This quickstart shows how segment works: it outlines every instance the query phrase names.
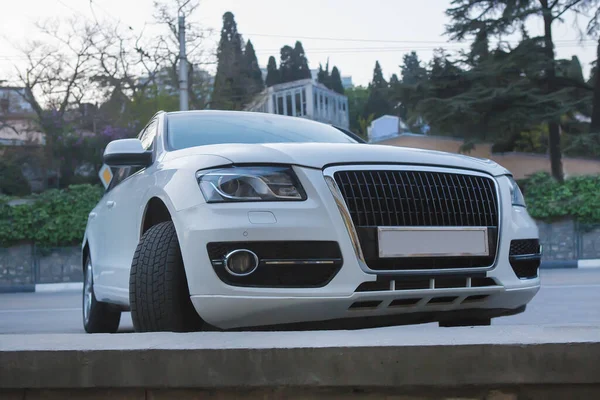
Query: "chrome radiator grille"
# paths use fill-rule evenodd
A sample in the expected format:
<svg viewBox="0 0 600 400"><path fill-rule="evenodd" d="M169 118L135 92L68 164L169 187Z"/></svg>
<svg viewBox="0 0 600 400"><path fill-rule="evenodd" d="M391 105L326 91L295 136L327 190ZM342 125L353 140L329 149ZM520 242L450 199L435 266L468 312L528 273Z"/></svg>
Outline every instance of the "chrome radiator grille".
<svg viewBox="0 0 600 400"><path fill-rule="evenodd" d="M341 191L356 227L381 226L479 226L498 227L498 214L497 197L493 181L489 178L472 175L466 175L451 173L395 170L336 171L334 177Z"/></svg>
<svg viewBox="0 0 600 400"><path fill-rule="evenodd" d="M499 212L497 192L493 179L479 175L437 171L424 171L385 169L346 169L338 170L332 174L345 202L356 230L365 261L371 270L443 270L477 268L484 268L492 266L496 257L499 227ZM377 227L389 227L487 227L490 254L486 256L463 256L384 258L379 257Z"/></svg>

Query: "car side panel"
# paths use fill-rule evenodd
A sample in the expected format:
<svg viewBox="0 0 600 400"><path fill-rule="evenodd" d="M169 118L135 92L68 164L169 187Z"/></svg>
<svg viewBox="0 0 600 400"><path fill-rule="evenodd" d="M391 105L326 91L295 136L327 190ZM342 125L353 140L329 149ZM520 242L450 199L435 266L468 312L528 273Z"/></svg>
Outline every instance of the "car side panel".
<svg viewBox="0 0 600 400"><path fill-rule="evenodd" d="M138 172L127 179L113 189L111 200L115 204L108 210L106 219L107 227L105 243L105 255L107 272L107 279L103 279L103 285L109 288L120 297L119 302L128 301L129 274L134 253L140 237L140 227L145 205L144 201L146 193L153 180L152 175L152 167Z"/></svg>

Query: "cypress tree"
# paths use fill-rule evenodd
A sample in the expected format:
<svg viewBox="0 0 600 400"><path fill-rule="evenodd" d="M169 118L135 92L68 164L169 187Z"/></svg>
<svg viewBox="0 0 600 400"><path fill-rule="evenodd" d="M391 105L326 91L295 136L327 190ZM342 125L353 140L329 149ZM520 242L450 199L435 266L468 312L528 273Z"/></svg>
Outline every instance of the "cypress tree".
<svg viewBox="0 0 600 400"><path fill-rule="evenodd" d="M247 96L247 101L251 100L254 95L261 92L264 87L264 83L262 77L262 73L260 69L254 48L252 43L249 39L245 46L244 55L243 71L246 79L245 83Z"/></svg>
<svg viewBox="0 0 600 400"><path fill-rule="evenodd" d="M292 68L293 72L294 80L307 79L311 78L311 73L309 68L307 59L301 41L296 41L294 49L292 55Z"/></svg>
<svg viewBox="0 0 600 400"><path fill-rule="evenodd" d="M323 69L321 64L319 64L319 70L317 76L317 81L322 84L328 88L331 88L329 70L329 60L328 60L326 65L326 69Z"/></svg>
<svg viewBox="0 0 600 400"><path fill-rule="evenodd" d="M337 92L337 93L344 94L344 88L341 80L341 76L339 71L337 67L335 65L332 70L330 79L331 81L331 89Z"/></svg>
<svg viewBox="0 0 600 400"><path fill-rule="evenodd" d="M275 57L270 56L268 61L267 70L267 75L265 81L267 87L270 87L281 82L280 72L277 67Z"/></svg>
<svg viewBox="0 0 600 400"><path fill-rule="evenodd" d="M280 68L279 66L280 82L282 83L294 81L295 79L293 54L295 50L290 46L286 45L281 48L280 53Z"/></svg>
<svg viewBox="0 0 600 400"><path fill-rule="evenodd" d="M385 79L384 79L381 67L377 60L376 63L373 74L373 79L369 86L369 95L365 109L365 113L368 117L372 115L374 119L379 118L379 117L390 113L391 107L388 98L388 85Z"/></svg>
<svg viewBox="0 0 600 400"><path fill-rule="evenodd" d="M223 16L223 26L221 32L221 36L217 52L217 68L211 102L211 108L216 109L241 109L245 98L245 91L243 77L241 73L242 54L242 40L241 36L238 32L234 16L231 12L226 12Z"/></svg>

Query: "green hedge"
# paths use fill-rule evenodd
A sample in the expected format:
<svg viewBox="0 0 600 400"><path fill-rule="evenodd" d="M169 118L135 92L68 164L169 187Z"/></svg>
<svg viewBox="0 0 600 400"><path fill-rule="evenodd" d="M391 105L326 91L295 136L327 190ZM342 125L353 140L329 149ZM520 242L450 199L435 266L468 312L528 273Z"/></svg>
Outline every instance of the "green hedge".
<svg viewBox="0 0 600 400"><path fill-rule="evenodd" d="M32 203L13 206L8 206L9 197L0 195L0 246L5 247L21 241L31 241L42 247L63 246L79 244L83 237L88 214L97 203L103 194L103 187L94 185L72 185L66 190L50 190L31 197ZM560 184L547 174L541 172L519 182L525 195L529 212L532 217L542 220L550 220L565 217L572 217L584 223L600 223L600 176L577 177L568 179L564 184Z"/></svg>
<svg viewBox="0 0 600 400"><path fill-rule="evenodd" d="M518 182L524 193L529 213L534 218L542 220L551 220L566 217L572 217L582 223L600 223L600 176L586 176L569 178L562 185L546 173L538 173Z"/></svg>
<svg viewBox="0 0 600 400"><path fill-rule="evenodd" d="M32 203L12 206L7 205L9 198L4 196L0 197L0 246L5 247L17 242L26 241L34 242L38 245L44 247L73 245L81 243L89 213L97 203L103 194L103 187L94 185L72 185L68 189L58 190L54 189L46 191L40 194L31 196Z"/></svg>

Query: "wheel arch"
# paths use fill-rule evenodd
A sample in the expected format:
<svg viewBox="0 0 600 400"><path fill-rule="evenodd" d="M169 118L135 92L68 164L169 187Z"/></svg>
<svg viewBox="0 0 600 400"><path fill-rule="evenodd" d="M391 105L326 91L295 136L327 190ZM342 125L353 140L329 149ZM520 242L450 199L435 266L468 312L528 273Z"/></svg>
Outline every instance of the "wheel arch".
<svg viewBox="0 0 600 400"><path fill-rule="evenodd" d="M86 237L82 250L81 263L83 274L85 274L86 262L89 255L90 257L90 247L88 241Z"/></svg>
<svg viewBox="0 0 600 400"><path fill-rule="evenodd" d="M171 213L167 205L163 199L157 196L153 196L147 202L144 210L142 220L140 226L140 237L151 227L160 223L168 221L173 221Z"/></svg>

